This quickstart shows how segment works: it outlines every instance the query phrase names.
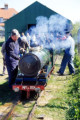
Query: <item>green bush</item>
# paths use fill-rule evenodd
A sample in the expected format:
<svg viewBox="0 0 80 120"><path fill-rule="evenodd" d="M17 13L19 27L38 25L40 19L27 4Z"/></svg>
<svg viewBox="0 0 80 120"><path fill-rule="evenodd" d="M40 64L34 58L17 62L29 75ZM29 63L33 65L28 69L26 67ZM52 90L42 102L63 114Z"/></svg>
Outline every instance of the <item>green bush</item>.
<svg viewBox="0 0 80 120"><path fill-rule="evenodd" d="M74 62L75 68L76 68L80 67L80 56L78 56L78 52L76 47L75 54Z"/></svg>
<svg viewBox="0 0 80 120"><path fill-rule="evenodd" d="M74 59L74 63L76 70L76 74L72 76L71 80L70 81L68 93L69 99L68 97L68 102L69 108L67 112L67 118L66 116L67 120L80 120L80 58L76 52L76 55Z"/></svg>

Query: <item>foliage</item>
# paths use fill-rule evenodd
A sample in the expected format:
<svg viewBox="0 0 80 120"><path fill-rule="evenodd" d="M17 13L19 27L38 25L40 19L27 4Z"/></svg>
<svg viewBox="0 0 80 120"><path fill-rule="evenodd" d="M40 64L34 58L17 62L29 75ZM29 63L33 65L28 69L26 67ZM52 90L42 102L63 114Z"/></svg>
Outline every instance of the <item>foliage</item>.
<svg viewBox="0 0 80 120"><path fill-rule="evenodd" d="M74 64L77 69L80 65L80 56L78 56L78 53L77 48L75 52ZM79 70L79 69L78 68L78 70Z"/></svg>
<svg viewBox="0 0 80 120"><path fill-rule="evenodd" d="M73 24L72 36L76 39L77 39L77 34L78 30L80 27L80 22L75 22L77 23Z"/></svg>
<svg viewBox="0 0 80 120"><path fill-rule="evenodd" d="M77 52L74 60L75 66L76 69L77 67L76 72L76 74L72 76L71 80L70 81L68 93L69 99L68 101L69 109L67 112L67 120L70 120L68 119L73 120L80 120L80 60L78 54L77 56Z"/></svg>

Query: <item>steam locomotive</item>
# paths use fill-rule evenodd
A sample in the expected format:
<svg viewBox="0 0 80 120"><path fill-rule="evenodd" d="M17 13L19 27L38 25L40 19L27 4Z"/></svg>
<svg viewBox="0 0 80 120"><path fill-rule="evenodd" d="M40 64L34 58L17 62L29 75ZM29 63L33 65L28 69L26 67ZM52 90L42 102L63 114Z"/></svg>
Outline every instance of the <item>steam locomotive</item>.
<svg viewBox="0 0 80 120"><path fill-rule="evenodd" d="M48 78L54 69L55 60L56 60L55 54L55 50L51 49L45 48L44 49L39 47L37 47L33 49L28 53L26 54L20 59L19 64L19 72L20 72L17 77L14 85L13 86L13 90L16 92L20 91L21 92L21 96L23 96L24 98L24 96L28 99L29 99L31 95L31 91L32 92L36 94L34 95L36 99L39 96L40 92L40 91L44 90L44 89L47 84L47 82Z"/></svg>

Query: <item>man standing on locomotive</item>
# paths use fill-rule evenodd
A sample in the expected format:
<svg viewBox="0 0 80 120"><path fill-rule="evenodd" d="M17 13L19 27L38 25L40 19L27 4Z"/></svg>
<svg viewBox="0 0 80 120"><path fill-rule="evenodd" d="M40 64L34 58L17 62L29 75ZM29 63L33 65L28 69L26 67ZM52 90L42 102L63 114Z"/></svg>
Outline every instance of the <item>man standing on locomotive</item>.
<svg viewBox="0 0 80 120"><path fill-rule="evenodd" d="M12 84L16 83L15 82L16 77L18 72L18 68L19 54L19 47L18 40L19 34L18 30L14 29L13 29L11 33L11 37L6 41L6 47L5 45L6 53L6 64L8 72L9 78L9 87L12 88Z"/></svg>

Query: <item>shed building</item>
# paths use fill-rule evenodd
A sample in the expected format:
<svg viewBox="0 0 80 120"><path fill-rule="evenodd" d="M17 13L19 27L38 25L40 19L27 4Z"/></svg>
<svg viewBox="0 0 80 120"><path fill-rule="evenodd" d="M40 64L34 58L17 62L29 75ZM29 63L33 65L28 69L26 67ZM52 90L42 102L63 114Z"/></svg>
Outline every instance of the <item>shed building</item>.
<svg viewBox="0 0 80 120"><path fill-rule="evenodd" d="M7 40L11 33L12 29L14 29L14 28L19 30L20 33L23 32L27 31L31 26L36 24L36 18L39 16L44 16L48 18L52 15L59 14L57 13L44 5L36 1L37 2L35 2L20 12L16 15L7 20L5 24L5 39Z"/></svg>

